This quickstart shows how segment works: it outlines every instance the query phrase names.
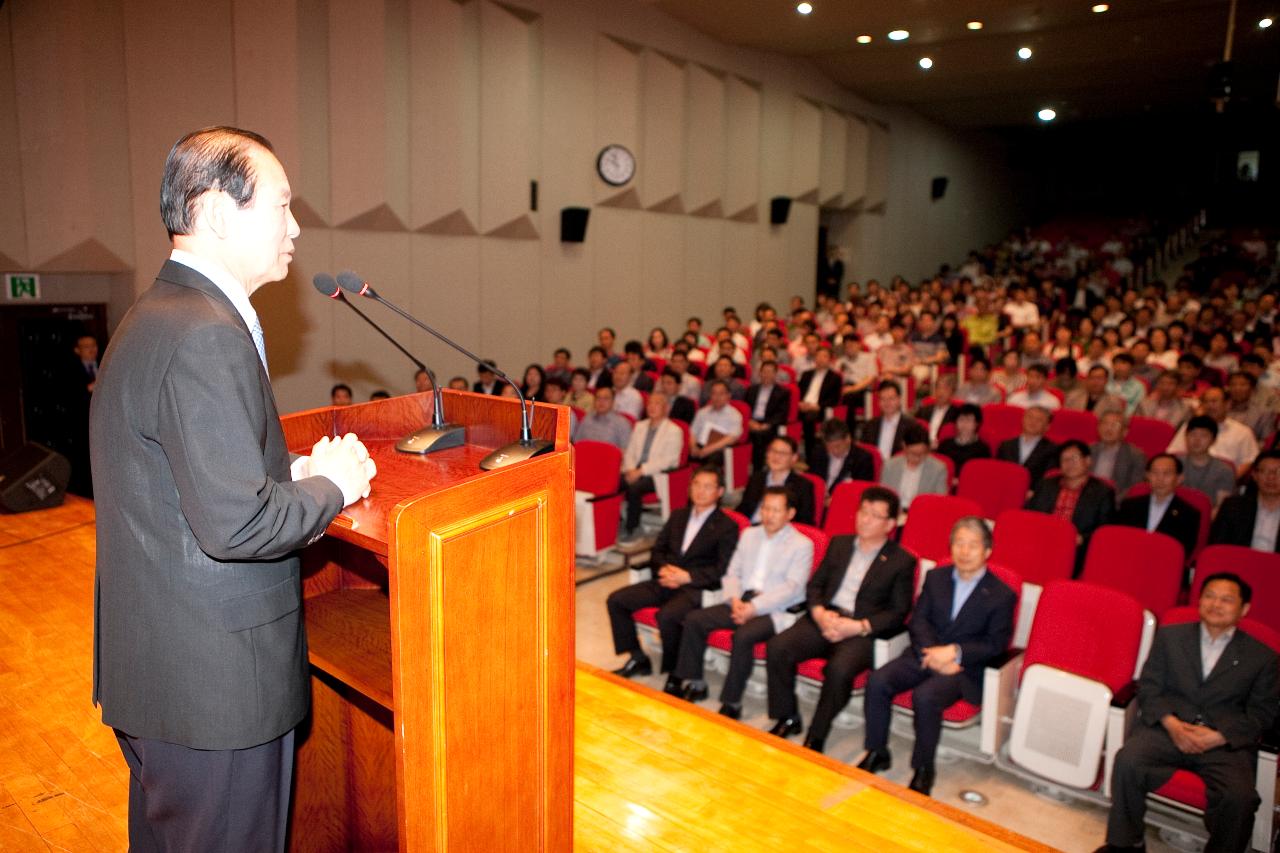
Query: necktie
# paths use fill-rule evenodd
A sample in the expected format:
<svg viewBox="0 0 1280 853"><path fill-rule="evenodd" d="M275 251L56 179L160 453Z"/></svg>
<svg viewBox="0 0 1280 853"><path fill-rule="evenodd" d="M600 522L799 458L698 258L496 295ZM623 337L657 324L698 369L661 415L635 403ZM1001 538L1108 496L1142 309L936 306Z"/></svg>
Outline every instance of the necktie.
<svg viewBox="0 0 1280 853"><path fill-rule="evenodd" d="M647 462L654 438L656 434L656 430L654 425L650 423L647 430L641 455L637 463L637 467L642 466Z"/></svg>
<svg viewBox="0 0 1280 853"><path fill-rule="evenodd" d="M251 335L265 371L269 374L269 370L267 366L267 358L265 352L265 342L262 328L259 319L255 316L252 323L251 330Z"/></svg>

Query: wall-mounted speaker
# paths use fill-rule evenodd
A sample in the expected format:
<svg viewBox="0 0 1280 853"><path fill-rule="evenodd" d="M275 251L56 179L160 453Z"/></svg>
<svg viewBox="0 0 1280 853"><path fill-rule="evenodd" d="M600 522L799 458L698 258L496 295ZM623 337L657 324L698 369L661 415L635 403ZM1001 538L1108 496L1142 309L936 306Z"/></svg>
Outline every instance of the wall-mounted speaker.
<svg viewBox="0 0 1280 853"><path fill-rule="evenodd" d="M935 201L942 199L945 195L949 179L942 176L933 178L931 186L931 199Z"/></svg>
<svg viewBox="0 0 1280 853"><path fill-rule="evenodd" d="M588 208L578 207L567 207L561 209L561 242L578 243L584 242L590 212Z"/></svg>
<svg viewBox="0 0 1280 853"><path fill-rule="evenodd" d="M0 511L15 513L58 506L62 504L70 475L70 463L65 457L38 444L28 443L0 459Z"/></svg>
<svg viewBox="0 0 1280 853"><path fill-rule="evenodd" d="M770 202L770 223L774 225L786 224L788 220L792 199L789 197L773 197Z"/></svg>
<svg viewBox="0 0 1280 853"><path fill-rule="evenodd" d="M538 210L538 180L530 180L530 210L534 212Z"/></svg>

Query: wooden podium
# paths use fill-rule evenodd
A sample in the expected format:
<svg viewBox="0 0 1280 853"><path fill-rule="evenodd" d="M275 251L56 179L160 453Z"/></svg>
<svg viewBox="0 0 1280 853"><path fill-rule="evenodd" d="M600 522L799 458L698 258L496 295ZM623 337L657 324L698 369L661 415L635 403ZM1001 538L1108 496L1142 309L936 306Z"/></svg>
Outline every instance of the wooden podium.
<svg viewBox="0 0 1280 853"><path fill-rule="evenodd" d="M429 851L570 850L572 845L574 668L573 476L567 408L535 405L532 435L555 441L553 452L503 469L481 472L480 459L520 436L520 405L513 399L446 391L446 417L467 427L466 445L424 456L397 453L394 441L430 422L430 392L358 405L311 410L281 418L290 450L305 454L318 438L356 432L379 467L369 498L346 509L304 554L303 581L314 709L299 733L290 848L300 851L371 850Z"/></svg>

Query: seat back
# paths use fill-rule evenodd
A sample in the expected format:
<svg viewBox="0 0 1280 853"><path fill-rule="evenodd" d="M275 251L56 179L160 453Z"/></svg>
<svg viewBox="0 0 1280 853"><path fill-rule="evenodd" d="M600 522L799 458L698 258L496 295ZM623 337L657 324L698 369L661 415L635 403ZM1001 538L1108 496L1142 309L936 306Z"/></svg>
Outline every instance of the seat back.
<svg viewBox="0 0 1280 853"><path fill-rule="evenodd" d="M867 488L877 485L874 481L850 480L838 484L832 493L831 502L826 510L822 528L828 536L851 535L856 532L856 515L862 494Z"/></svg>
<svg viewBox="0 0 1280 853"><path fill-rule="evenodd" d="M982 406L983 422L979 432L980 437L993 449L1005 440L1016 437L1021 433L1024 408L1003 403L993 403Z"/></svg>
<svg viewBox="0 0 1280 853"><path fill-rule="evenodd" d="M682 440L680 460L679 465L684 466L689 463L690 429L690 425L684 421L672 418L667 419L677 426L682 431Z"/></svg>
<svg viewBox="0 0 1280 853"><path fill-rule="evenodd" d="M746 444L749 440L749 433L747 425L751 418L752 414L750 408L746 403L740 400L730 400L730 405L741 414L743 428L741 433L735 444Z"/></svg>
<svg viewBox="0 0 1280 853"><path fill-rule="evenodd" d="M921 494L914 499L903 530L901 545L919 558L931 560L936 563L944 562L950 558L950 533L956 521L961 517L982 514L982 508L977 502L965 498L943 495Z"/></svg>
<svg viewBox="0 0 1280 853"><path fill-rule="evenodd" d="M728 517L736 523L740 534L750 526L750 520L745 516L733 510L721 507L721 511Z"/></svg>
<svg viewBox="0 0 1280 853"><path fill-rule="evenodd" d="M1069 580L1074 570L1077 532L1072 522L1044 513L1018 509L1008 509L996 516L994 532L994 546L991 560L1019 572L1024 581L1042 586L1054 580Z"/></svg>
<svg viewBox="0 0 1280 853"><path fill-rule="evenodd" d="M943 454L931 451L930 456L942 463L945 467L947 471L947 493L950 494L953 488L956 474L954 460Z"/></svg>
<svg viewBox="0 0 1280 853"><path fill-rule="evenodd" d="M826 497L826 484L824 478L812 473L805 472L801 475L806 478L810 483L812 487L814 500L814 525L820 527L823 521Z"/></svg>
<svg viewBox="0 0 1280 853"><path fill-rule="evenodd" d="M1176 605L1183 575L1184 556L1181 544L1171 537L1161 533L1150 533L1143 529L1114 525L1104 525L1093 534L1085 560L1081 580L1128 593L1158 618L1167 610Z"/></svg>
<svg viewBox="0 0 1280 853"><path fill-rule="evenodd" d="M1056 443L1060 444L1066 440L1077 439L1091 445L1098 440L1098 418L1093 412L1067 409L1060 409L1054 413L1047 436Z"/></svg>
<svg viewBox="0 0 1280 853"><path fill-rule="evenodd" d="M1030 483L1030 471L1018 463L993 459L975 459L966 463L960 473L956 496L970 499L979 503L983 517L995 519L1005 510L1022 508Z"/></svg>
<svg viewBox="0 0 1280 853"><path fill-rule="evenodd" d="M1130 419L1125 439L1139 448L1149 459L1158 454L1164 452L1174 437L1176 430L1171 424L1158 419L1141 416L1135 416Z"/></svg>
<svg viewBox="0 0 1280 853"><path fill-rule="evenodd" d="M619 491L619 481L622 458L622 451L612 444L596 441L581 441L574 445L575 489L597 496L613 494Z"/></svg>
<svg viewBox="0 0 1280 853"><path fill-rule="evenodd" d="M826 553L830 541L828 536L820 529L811 525L803 524L792 524L798 531L811 540L813 544L813 555L810 576L815 573Z"/></svg>
<svg viewBox="0 0 1280 853"><path fill-rule="evenodd" d="M1024 657L1023 672L1033 665L1043 664L1100 682L1113 692L1117 692L1132 680L1140 651L1144 620L1143 605L1130 595L1114 589L1083 581L1056 580L1046 584L1040 598Z"/></svg>
<svg viewBox="0 0 1280 853"><path fill-rule="evenodd" d="M1252 589L1252 598L1248 618L1267 625L1276 630L1280 630L1280 554L1257 551L1243 546L1221 544L1206 547L1197 560L1196 570L1191 599L1192 604L1198 601L1204 579L1214 573L1228 571L1239 575Z"/></svg>

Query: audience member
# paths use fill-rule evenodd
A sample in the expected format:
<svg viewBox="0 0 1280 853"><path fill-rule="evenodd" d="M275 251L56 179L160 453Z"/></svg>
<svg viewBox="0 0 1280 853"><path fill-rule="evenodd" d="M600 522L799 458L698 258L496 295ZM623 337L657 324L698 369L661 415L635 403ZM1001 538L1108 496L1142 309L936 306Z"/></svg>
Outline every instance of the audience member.
<svg viewBox="0 0 1280 853"><path fill-rule="evenodd" d="M1252 467L1252 477L1257 489L1229 497L1224 500L1213 522L1209 540L1211 544L1235 544L1266 552L1280 552L1280 540L1277 536L1277 530L1280 525L1280 450L1269 450L1259 454Z"/></svg>
<svg viewBox="0 0 1280 853"><path fill-rule="evenodd" d="M1121 352L1114 355L1111 359L1112 378L1107 385L1107 392L1116 395L1125 401L1127 414L1131 415L1135 413L1146 394L1146 386L1133 376L1134 360L1133 356L1126 352Z"/></svg>
<svg viewBox="0 0 1280 853"><path fill-rule="evenodd" d="M594 346L588 352L587 376L588 375L587 387L593 391L597 390L602 387L612 387L612 381L608 355L604 347Z"/></svg>
<svg viewBox="0 0 1280 853"><path fill-rule="evenodd" d="M545 373L542 367L536 364L529 364L526 369L521 387L521 391L526 401L533 402L545 402L544 392L545 378Z"/></svg>
<svg viewBox="0 0 1280 853"><path fill-rule="evenodd" d="M875 463L870 453L854 443L847 424L835 417L824 422L821 429L821 444L816 447L813 456L808 459L809 472L823 478L829 500L836 486L848 480L875 481Z"/></svg>
<svg viewBox="0 0 1280 853"><path fill-rule="evenodd" d="M936 445L939 431L944 424L953 423L958 414L959 406L955 399L956 377L955 373L939 374L932 390L933 394L931 401L920 406L916 413L916 419L927 428L930 444Z"/></svg>
<svg viewBox="0 0 1280 853"><path fill-rule="evenodd" d="M731 399L741 401L745 399L746 385L742 381L735 377L735 364L728 356L720 356L712 362L708 381L702 385L699 401L701 405L706 405L709 400L713 379L722 381L729 387Z"/></svg>
<svg viewBox="0 0 1280 853"><path fill-rule="evenodd" d="M1022 420L1022 428L1020 436L1003 441L997 449L996 459L1015 462L1027 468L1031 475L1030 485L1033 491L1057 458L1057 446L1046 436L1052 417L1050 410L1040 406L1033 406L1024 412Z"/></svg>
<svg viewBox="0 0 1280 853"><path fill-rule="evenodd" d="M795 508L794 519L797 523L813 524L815 516L815 499L813 485L805 476L795 470L798 446L794 438L787 436L776 436L769 444L764 465L754 471L748 480L736 510L753 524L761 522L762 498L769 488L780 487L788 489L792 494L791 505Z"/></svg>
<svg viewBox="0 0 1280 853"><path fill-rule="evenodd" d="M974 358L970 363L966 381L957 388L955 397L964 402L980 406L1002 402L1003 397L999 389L994 386L991 381L988 362L982 358Z"/></svg>
<svg viewBox="0 0 1280 853"><path fill-rule="evenodd" d="M613 370L612 375L614 386L614 407L617 412L639 419L644 410L644 401L643 397L633 384L632 365L627 361L621 361Z"/></svg>
<svg viewBox="0 0 1280 853"><path fill-rule="evenodd" d="M419 368L414 374L415 392L420 393L433 390L430 374L424 369Z"/></svg>
<svg viewBox="0 0 1280 853"><path fill-rule="evenodd" d="M745 426L740 412L730 404L730 389L726 382L717 379L711 381L712 388L708 405L697 410L690 428L690 458L715 463L723 449L735 443L743 433Z"/></svg>
<svg viewBox="0 0 1280 853"><path fill-rule="evenodd" d="M502 394L501 386L506 384L499 381L497 376L493 370L494 361L486 359L477 366L477 380L472 386L472 392L497 396Z"/></svg>
<svg viewBox="0 0 1280 853"><path fill-rule="evenodd" d="M1236 482L1235 468L1230 462L1212 455L1211 449L1217 437L1218 425L1214 419L1206 415L1198 415L1187 422L1185 430L1184 484L1205 494L1210 500L1213 507L1217 508L1227 496L1235 490Z"/></svg>
<svg viewBox="0 0 1280 853"><path fill-rule="evenodd" d="M1186 558L1190 559L1198 540L1201 519L1199 511L1176 493L1182 479L1182 461L1172 454L1163 453L1155 456L1147 464L1146 479L1151 491L1145 495L1129 497L1121 501L1114 523L1161 533L1171 536L1182 544Z"/></svg>
<svg viewBox="0 0 1280 853"><path fill-rule="evenodd" d="M880 415L871 418L863 424L860 436L861 442L878 447L882 460L887 460L903 448L905 433L910 426L917 423L915 419L903 413L901 392L896 381L889 379L884 379L877 385L876 396L880 406ZM851 429L854 416L853 406L849 405L849 418Z"/></svg>
<svg viewBox="0 0 1280 853"><path fill-rule="evenodd" d="M587 411L592 408L595 394L588 388L589 374L585 368L576 368L571 375L569 392L566 399L568 405Z"/></svg>
<svg viewBox="0 0 1280 853"><path fill-rule="evenodd" d="M816 427L826 418L828 410L839 404L842 385L840 377L831 366L831 353L829 347L823 346L817 349L813 357L813 367L801 374L797 388L799 396L798 414L802 427L806 459L814 454Z"/></svg>
<svg viewBox="0 0 1280 853"><path fill-rule="evenodd" d="M602 386L594 396L592 408L581 421L572 437L575 443L582 441L597 441L611 444L623 451L627 448L632 432L632 425L626 418L614 411L614 393L612 388Z"/></svg>
<svg viewBox="0 0 1280 853"><path fill-rule="evenodd" d="M1092 474L1111 481L1118 496L1122 496L1134 485L1142 480L1147 463L1145 455L1141 449L1126 440L1127 425L1123 413L1113 409L1100 416L1098 423L1099 440L1092 445Z"/></svg>
<svg viewBox="0 0 1280 853"><path fill-rule="evenodd" d="M1019 356L1017 350L1006 350L1001 357L1000 366L992 373L992 381L1002 387L1005 391L1005 398L1023 389L1027 382L1025 372L1021 369Z"/></svg>
<svg viewBox="0 0 1280 853"><path fill-rule="evenodd" d="M958 477L966 463L974 459L984 459L991 458L992 454L990 447L979 436L983 418L981 408L973 403L966 403L958 407L955 422L955 433L938 444L938 452L952 460Z"/></svg>
<svg viewBox="0 0 1280 853"><path fill-rule="evenodd" d="M1178 393L1178 376L1175 372L1165 371L1155 381L1152 392L1145 397L1137 407L1137 412L1140 416L1158 419L1170 424L1176 428L1181 427L1192 413L1189 404Z"/></svg>
<svg viewBox="0 0 1280 853"><path fill-rule="evenodd" d="M1082 568L1092 534L1100 527L1110 522L1116 507L1116 496L1113 487L1090 474L1091 459L1089 446L1077 439L1069 439L1058 447L1059 474L1046 476L1034 487L1032 496L1025 504L1026 509L1053 515L1072 522L1077 531L1076 574Z"/></svg>
<svg viewBox="0 0 1280 853"><path fill-rule="evenodd" d="M862 343L854 332L844 336L840 345L840 356L836 359L834 367L841 374L844 384L841 390L841 398L851 395L861 394L873 385L877 378L878 364L874 355L863 347Z"/></svg>
<svg viewBox="0 0 1280 853"><path fill-rule="evenodd" d="M1100 417L1107 412L1126 413L1128 408L1126 400L1106 390L1110 379L1110 372L1105 366L1097 365L1090 368L1083 383L1064 397L1064 408L1085 411L1091 411Z"/></svg>
<svg viewBox="0 0 1280 853"><path fill-rule="evenodd" d="M571 437L576 433L579 420L575 410L568 407L565 401L568 389L566 383L560 377L550 377L546 380L545 389L545 402L554 405L565 405L569 408L570 430Z"/></svg>
<svg viewBox="0 0 1280 853"><path fill-rule="evenodd" d="M630 340L624 346L624 360L630 367L631 380L629 384L638 391L648 392L653 390L655 383L649 373L655 370L655 364L646 358L643 347L638 341ZM618 384L616 375L614 381L615 389Z"/></svg>
<svg viewBox="0 0 1280 853"><path fill-rule="evenodd" d="M571 362L571 352L566 348L561 347L554 351L552 364L547 366L544 372L546 378L558 378L568 385L573 369Z"/></svg>
<svg viewBox="0 0 1280 853"><path fill-rule="evenodd" d="M449 380L448 387L450 390L465 391L469 391L469 386L465 377L459 376L455 376Z"/></svg>
<svg viewBox="0 0 1280 853"><path fill-rule="evenodd" d="M1238 476L1243 474L1259 450L1257 439L1247 426L1227 416L1226 394L1222 388L1212 387L1204 391L1200 399L1202 412L1217 423L1217 436L1210 450L1213 455L1230 461L1234 466ZM1185 424L1174 437L1168 448L1168 452L1181 453L1186 451L1186 429Z"/></svg>
<svg viewBox="0 0 1280 853"><path fill-rule="evenodd" d="M672 371L676 377L679 385L679 393L689 399L696 404L700 400L702 384L701 380L690 372L689 353L683 349L676 349L673 353L668 366L668 370Z"/></svg>
<svg viewBox="0 0 1280 853"><path fill-rule="evenodd" d="M1037 406L1053 411L1061 407L1062 403L1060 399L1046 387L1047 375L1047 368L1038 363L1034 363L1025 368L1025 388L1009 395L1007 400L1008 404L1025 408Z"/></svg>
<svg viewBox="0 0 1280 853"><path fill-rule="evenodd" d="M372 392L370 396L370 401L374 401L388 399L391 397L390 393L384 389L379 389Z"/></svg>
<svg viewBox="0 0 1280 853"><path fill-rule="evenodd" d="M678 467L682 456L684 437L683 430L668 419L669 398L663 391L655 391L650 396L646 406L647 418L639 422L631 432L623 454L621 475L626 504L623 538L629 539L635 536L640 523L644 496L654 491L655 485L653 478L656 474Z"/></svg>
<svg viewBox="0 0 1280 853"><path fill-rule="evenodd" d="M761 364L757 374L759 381L747 390L744 400L751 413L747 426L749 439L752 445L752 468L758 468L763 464L765 451L770 441L786 423L790 410L791 389L777 383L778 368L775 362L766 362Z"/></svg>
<svg viewBox="0 0 1280 853"><path fill-rule="evenodd" d="M674 370L668 367L661 373L659 381L659 388L669 401L669 413L671 418L691 425L696 409L694 401L680 393L680 378Z"/></svg>
<svg viewBox="0 0 1280 853"><path fill-rule="evenodd" d="M898 495L902 508L907 511L918 494L946 494L949 490L948 473L945 464L932 456L929 451L929 437L924 427L917 423L909 427L905 434L903 451L893 456L882 466L880 484L891 489Z"/></svg>
<svg viewBox="0 0 1280 853"><path fill-rule="evenodd" d="M1258 442L1262 444L1275 432L1276 412L1268 406L1259 403L1256 395L1257 381L1251 374L1244 372L1235 372L1229 378L1227 384L1227 416L1243 424L1251 430Z"/></svg>
<svg viewBox="0 0 1280 853"><path fill-rule="evenodd" d="M331 389L331 406L348 406L352 404L353 400L352 389L347 385L343 383L337 383Z"/></svg>

